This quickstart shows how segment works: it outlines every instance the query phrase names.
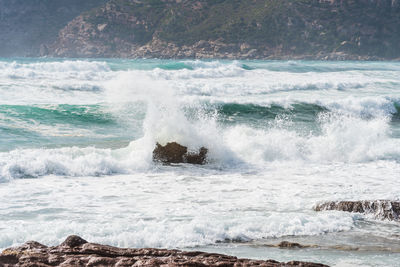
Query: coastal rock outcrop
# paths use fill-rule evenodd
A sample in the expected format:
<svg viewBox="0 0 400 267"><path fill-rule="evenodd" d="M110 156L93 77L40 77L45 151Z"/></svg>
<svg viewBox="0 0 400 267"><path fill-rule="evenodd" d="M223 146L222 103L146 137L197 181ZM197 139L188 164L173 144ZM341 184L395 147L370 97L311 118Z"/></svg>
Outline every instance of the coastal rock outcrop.
<svg viewBox="0 0 400 267"><path fill-rule="evenodd" d="M165 163L182 163L199 164L201 165L206 163L206 160L208 149L201 147L198 153L192 153L188 152L187 146L183 146L175 142L171 142L163 146L158 143L157 142L156 147L153 152L153 160L158 161Z"/></svg>
<svg viewBox="0 0 400 267"><path fill-rule="evenodd" d="M350 212L354 212L366 214L372 214L378 219L384 219L396 221L400 221L400 201L380 200L376 200L374 201L332 201L319 204L314 207L314 210L318 211L329 210L334 210Z"/></svg>
<svg viewBox="0 0 400 267"><path fill-rule="evenodd" d="M90 243L78 236L69 236L60 246L48 247L37 242L30 241L18 247L5 249L0 255L0 266L8 267L15 266L40 266L44 267L49 266L117 266L121 267L128 266L229 266L261 266L272 267L285 266L322 267L326 265L316 263L293 261L286 263L282 263L272 260L262 260L240 259L236 257L219 254L194 251L187 252L178 250L173 250L146 248L142 249L120 248L92 243Z"/></svg>

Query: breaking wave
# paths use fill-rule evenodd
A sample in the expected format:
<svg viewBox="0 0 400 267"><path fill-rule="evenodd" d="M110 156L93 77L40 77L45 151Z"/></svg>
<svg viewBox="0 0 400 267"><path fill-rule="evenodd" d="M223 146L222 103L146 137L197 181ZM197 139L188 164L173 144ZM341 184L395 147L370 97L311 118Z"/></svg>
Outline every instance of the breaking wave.
<svg viewBox="0 0 400 267"><path fill-rule="evenodd" d="M134 61L118 64L113 61L66 61L32 62L28 60L15 62L0 62L1 80L0 132L4 140L0 142L0 179L4 181L16 178L37 177L49 175L76 176L93 176L126 173L157 168L152 161L152 151L156 142L165 143L173 140L194 150L202 146L209 147L209 168L222 169L261 168L271 162L297 161L302 163L365 162L380 160L400 161L399 136L399 96L395 93L400 83L398 76L400 70L397 65L381 66L350 65L341 69L334 64L319 65L315 63L301 64L286 62L172 61ZM48 146L56 142L58 147ZM28 145L34 140L36 146Z"/></svg>

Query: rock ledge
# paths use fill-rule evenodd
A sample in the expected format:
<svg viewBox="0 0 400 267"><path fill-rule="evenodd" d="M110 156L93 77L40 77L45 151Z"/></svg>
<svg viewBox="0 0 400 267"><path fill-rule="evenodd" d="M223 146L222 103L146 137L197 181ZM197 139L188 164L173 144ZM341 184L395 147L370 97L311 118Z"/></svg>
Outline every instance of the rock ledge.
<svg viewBox="0 0 400 267"><path fill-rule="evenodd" d="M314 207L314 210L318 211L329 210L336 210L350 212L354 212L366 214L373 214L374 218L385 220L400 221L400 201L381 200L367 201L363 201L332 201L319 204Z"/></svg>
<svg viewBox="0 0 400 267"><path fill-rule="evenodd" d="M149 248L140 249L120 248L92 243L90 243L78 236L69 236L65 241L58 246L52 247L48 247L37 242L30 241L18 247L5 249L0 255L0 266L8 267L11 266L39 266L43 267L54 266L117 266L121 267L128 266L191 266L195 267L210 266L261 266L272 267L285 266L322 267L326 265L316 263L293 261L286 263L282 263L272 260L263 260L239 259L236 257L219 254L194 251L188 252L176 250L157 249Z"/></svg>

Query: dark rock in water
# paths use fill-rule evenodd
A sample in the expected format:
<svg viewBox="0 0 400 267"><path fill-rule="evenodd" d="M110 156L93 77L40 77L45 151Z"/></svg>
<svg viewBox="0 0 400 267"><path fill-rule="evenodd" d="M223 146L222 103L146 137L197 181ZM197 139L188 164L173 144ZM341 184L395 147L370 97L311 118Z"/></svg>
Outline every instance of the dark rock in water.
<svg viewBox="0 0 400 267"><path fill-rule="evenodd" d="M194 251L188 252L176 250L156 249L149 248L141 249L120 248L92 243L88 243L83 239L77 236L73 236L66 239L61 245L53 247L48 247L36 242L29 242L19 247L5 249L0 255L0 266L96 266L168 266L262 266L269 267L292 266L315 267L322 267L326 265L316 263L293 261L286 263L282 263L272 260L262 260L240 259L236 257L219 254Z"/></svg>
<svg viewBox="0 0 400 267"><path fill-rule="evenodd" d="M279 248L284 249L296 249L313 248L319 248L319 246L317 245L309 245L303 244L305 245L296 242L286 241L284 240L277 244L272 244L268 243L266 244L262 244L263 246Z"/></svg>
<svg viewBox="0 0 400 267"><path fill-rule="evenodd" d="M226 238L222 240L216 240L216 242L214 242L218 244L223 243L244 243L249 242L239 237L236 238L231 238L233 239L227 238Z"/></svg>
<svg viewBox="0 0 400 267"><path fill-rule="evenodd" d="M206 148L202 147L201 147L199 151L199 153L188 153L184 156L184 160L186 163L195 164L199 164L201 165L205 163L208 151Z"/></svg>
<svg viewBox="0 0 400 267"><path fill-rule="evenodd" d="M327 202L316 205L313 209L317 211L330 210L336 210L350 212L354 212L368 214L373 214L376 218L380 219L384 219L396 221L400 221L400 202L395 201L383 200L377 200L373 201L349 201Z"/></svg>
<svg viewBox="0 0 400 267"><path fill-rule="evenodd" d="M186 147L175 142L167 143L164 147L157 142L156 147L153 152L153 160L158 161L165 163L180 163L201 164L205 164L208 150L203 147L200 148L199 153L189 153Z"/></svg>
<svg viewBox="0 0 400 267"><path fill-rule="evenodd" d="M306 248L310 246L305 246L298 243L286 241L284 241L280 242L277 246L277 247L282 248Z"/></svg>
<svg viewBox="0 0 400 267"><path fill-rule="evenodd" d="M158 143L157 142L156 147L153 152L153 158L154 160L158 160L167 163L182 163L184 160L184 156L187 152L187 147L181 145L175 142L171 142L173 143L168 143L164 146L163 146Z"/></svg>

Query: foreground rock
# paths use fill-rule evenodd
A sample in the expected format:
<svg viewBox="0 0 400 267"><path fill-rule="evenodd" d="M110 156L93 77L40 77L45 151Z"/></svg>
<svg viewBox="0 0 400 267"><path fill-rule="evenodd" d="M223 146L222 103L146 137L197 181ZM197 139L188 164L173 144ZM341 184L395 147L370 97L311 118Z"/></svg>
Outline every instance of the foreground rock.
<svg viewBox="0 0 400 267"><path fill-rule="evenodd" d="M153 160L160 161L164 163L180 163L201 164L199 165L205 164L208 150L204 147L200 148L199 153L189 153L187 147L181 145L175 142L167 143L164 147L157 142L156 147L153 152Z"/></svg>
<svg viewBox="0 0 400 267"><path fill-rule="evenodd" d="M6 249L0 255L0 266L105 266L191 266L266 266L270 267L287 266L322 267L327 265L314 263L293 261L286 263L281 263L271 260L263 261L259 260L239 259L235 257L218 254L199 252L195 251L191 252L187 252L176 250L154 249L126 249L97 244L89 243L85 240L77 236L69 236L60 246L49 247L33 241L28 242L19 247Z"/></svg>
<svg viewBox="0 0 400 267"><path fill-rule="evenodd" d="M374 201L348 201L328 202L316 205L314 208L316 211L331 210L336 210L350 212L354 212L368 214L372 214L378 219L384 219L396 221L400 221L400 202L395 201L383 200L376 200Z"/></svg>

